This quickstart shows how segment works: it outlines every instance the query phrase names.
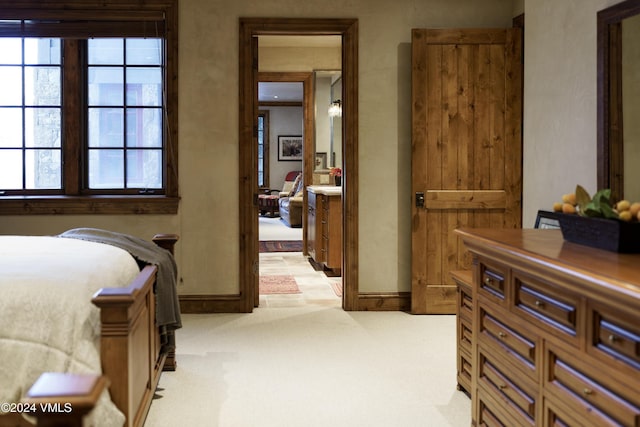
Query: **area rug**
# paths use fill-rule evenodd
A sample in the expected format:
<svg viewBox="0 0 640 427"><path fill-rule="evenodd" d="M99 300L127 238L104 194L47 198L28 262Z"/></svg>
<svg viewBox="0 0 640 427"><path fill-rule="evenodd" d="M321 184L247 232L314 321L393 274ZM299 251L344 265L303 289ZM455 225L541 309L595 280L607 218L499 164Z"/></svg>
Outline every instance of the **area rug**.
<svg viewBox="0 0 640 427"><path fill-rule="evenodd" d="M271 275L267 276L260 276L259 281L259 293L264 295L269 294L296 294L301 292L293 276L289 275Z"/></svg>
<svg viewBox="0 0 640 427"><path fill-rule="evenodd" d="M302 241L278 240L272 241L259 241L259 252L263 253L274 252L301 252L303 248Z"/></svg>
<svg viewBox="0 0 640 427"><path fill-rule="evenodd" d="M342 278L338 279L340 280L330 280L330 285L334 292L338 297L342 297L343 291L342 282Z"/></svg>

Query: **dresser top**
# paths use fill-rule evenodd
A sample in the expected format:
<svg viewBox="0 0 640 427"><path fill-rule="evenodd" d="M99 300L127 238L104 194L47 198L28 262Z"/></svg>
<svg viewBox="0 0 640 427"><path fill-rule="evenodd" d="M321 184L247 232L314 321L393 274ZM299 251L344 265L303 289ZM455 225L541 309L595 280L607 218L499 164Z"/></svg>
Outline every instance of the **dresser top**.
<svg viewBox="0 0 640 427"><path fill-rule="evenodd" d="M594 248L565 241L560 230L534 229L499 229L463 228L456 231L471 252L489 253L514 260L537 265L541 268L574 277L586 282L591 282L617 289L640 298L640 254L623 254Z"/></svg>

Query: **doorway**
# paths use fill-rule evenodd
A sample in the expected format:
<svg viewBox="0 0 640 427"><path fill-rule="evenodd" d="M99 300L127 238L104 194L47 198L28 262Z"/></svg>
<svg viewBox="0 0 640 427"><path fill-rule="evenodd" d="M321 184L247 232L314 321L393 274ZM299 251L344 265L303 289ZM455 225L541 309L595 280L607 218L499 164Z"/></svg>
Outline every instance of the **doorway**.
<svg viewBox="0 0 640 427"><path fill-rule="evenodd" d="M258 72L258 95L259 117L268 113L269 119L269 135L263 137L268 137L269 143L266 151L261 152L258 145L258 163L262 158L267 160L269 165L268 170L261 170L259 162L258 173L258 185L261 192L264 187L264 182L269 182L272 196L279 194L276 190L285 190L283 185L286 180L293 181L298 171L304 171L304 158L283 156L281 144L287 137L281 135L306 136L302 140L302 155L313 150L313 140L306 137L314 129L314 107L313 72ZM282 223L282 229L291 228L294 230L284 230L284 235L299 235L299 239L302 243L302 252L305 252L304 230L306 226L306 218L296 206L287 210L290 214L287 218L279 208L277 213L271 216L281 219L275 223ZM260 172L268 174L261 185ZM258 123L258 134L260 133L260 127ZM295 234L297 228L300 232Z"/></svg>
<svg viewBox="0 0 640 427"><path fill-rule="evenodd" d="M256 154L256 119L258 115L257 91L258 85L258 35L338 35L342 37L342 66L343 80L342 103L343 117L342 124L344 143L342 147L343 169L342 225L343 231L342 252L343 296L342 307L346 310L358 310L358 291L357 186L358 178L357 157L357 40L358 34L357 19L298 19L242 18L240 22L239 136L240 234L240 294L244 311L251 312L259 302L258 288L259 268L258 245L257 185L256 178L257 163ZM303 165L305 182L312 182L312 175L314 159L311 152L304 155ZM304 137L305 141L312 138L311 132L307 132Z"/></svg>

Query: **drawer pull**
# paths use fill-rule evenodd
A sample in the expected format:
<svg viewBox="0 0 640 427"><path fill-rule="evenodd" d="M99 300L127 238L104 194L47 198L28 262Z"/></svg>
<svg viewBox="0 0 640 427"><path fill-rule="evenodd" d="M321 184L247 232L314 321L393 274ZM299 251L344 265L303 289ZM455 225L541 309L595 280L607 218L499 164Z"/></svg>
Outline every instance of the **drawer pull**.
<svg viewBox="0 0 640 427"><path fill-rule="evenodd" d="M508 387L507 385L503 383L504 384L501 384L498 386L500 390L503 390L507 388Z"/></svg>
<svg viewBox="0 0 640 427"><path fill-rule="evenodd" d="M592 390L588 388L584 388L583 390L583 394L586 396L589 396L593 394L593 390Z"/></svg>
<svg viewBox="0 0 640 427"><path fill-rule="evenodd" d="M612 334L608 336L608 338L609 342L614 343L619 340L618 337Z"/></svg>
<svg viewBox="0 0 640 427"><path fill-rule="evenodd" d="M486 277L485 280L484 280L487 285L491 284L491 279L488 277Z"/></svg>
<svg viewBox="0 0 640 427"><path fill-rule="evenodd" d="M539 307L544 307L544 302L540 301L541 300L536 300L535 303L536 306Z"/></svg>
<svg viewBox="0 0 640 427"><path fill-rule="evenodd" d="M507 334L501 331L498 334L499 337L503 339L507 337Z"/></svg>

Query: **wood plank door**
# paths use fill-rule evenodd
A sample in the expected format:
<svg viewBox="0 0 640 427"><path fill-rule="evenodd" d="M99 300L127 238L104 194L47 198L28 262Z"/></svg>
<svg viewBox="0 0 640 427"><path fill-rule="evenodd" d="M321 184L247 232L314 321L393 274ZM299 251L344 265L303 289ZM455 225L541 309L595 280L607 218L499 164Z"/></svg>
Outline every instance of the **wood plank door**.
<svg viewBox="0 0 640 427"><path fill-rule="evenodd" d="M470 256L452 231L459 227L516 228L521 226L522 162L522 54L521 29L459 29L443 30L413 29L412 34L412 191L413 196L412 219L412 312L416 314L455 314L456 287L448 272L470 267Z"/></svg>

